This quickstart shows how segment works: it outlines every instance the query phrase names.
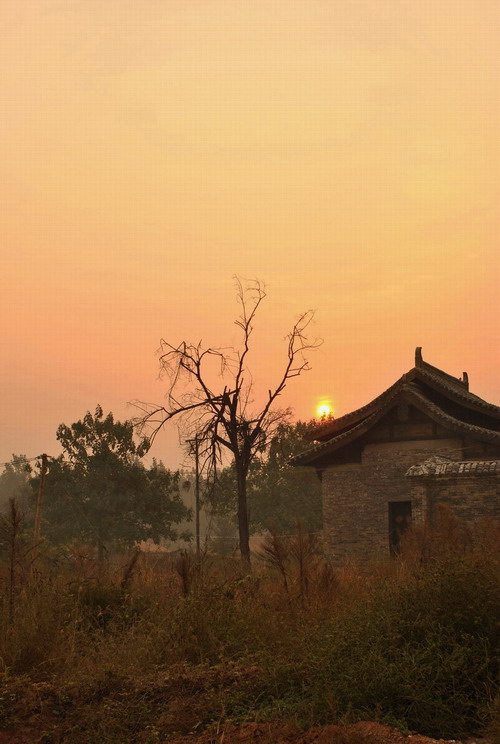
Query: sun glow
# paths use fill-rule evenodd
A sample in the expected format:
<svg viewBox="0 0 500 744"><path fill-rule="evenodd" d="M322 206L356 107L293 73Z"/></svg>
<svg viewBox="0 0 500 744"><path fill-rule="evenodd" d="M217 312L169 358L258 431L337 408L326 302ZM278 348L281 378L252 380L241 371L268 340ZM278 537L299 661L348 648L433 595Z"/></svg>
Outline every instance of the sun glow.
<svg viewBox="0 0 500 744"><path fill-rule="evenodd" d="M317 416L320 418L327 418L331 416L332 414L332 409L330 405L326 403L321 403L317 408Z"/></svg>

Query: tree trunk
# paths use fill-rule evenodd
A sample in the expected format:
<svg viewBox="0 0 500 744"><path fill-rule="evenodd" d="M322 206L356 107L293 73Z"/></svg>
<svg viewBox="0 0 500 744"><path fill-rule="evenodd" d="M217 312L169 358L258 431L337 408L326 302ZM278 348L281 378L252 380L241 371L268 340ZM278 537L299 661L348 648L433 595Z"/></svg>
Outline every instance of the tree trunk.
<svg viewBox="0 0 500 744"><path fill-rule="evenodd" d="M98 563L101 568L104 563L105 557L105 547L102 541L100 540L99 539L98 546Z"/></svg>
<svg viewBox="0 0 500 744"><path fill-rule="evenodd" d="M14 617L15 594L16 588L16 578L15 571L17 556L17 552L19 532L19 527L21 522L20 513L16 507L14 498L10 498L10 518L9 553L9 583L8 587L9 605L9 623L12 624Z"/></svg>
<svg viewBox="0 0 500 744"><path fill-rule="evenodd" d="M243 560L250 566L249 524L247 502L246 474L240 463L235 462L237 477L238 501L238 520L240 553Z"/></svg>
<svg viewBox="0 0 500 744"><path fill-rule="evenodd" d="M99 569L102 569L103 567L106 556L106 548L102 538L102 530L100 524L97 529L97 557Z"/></svg>

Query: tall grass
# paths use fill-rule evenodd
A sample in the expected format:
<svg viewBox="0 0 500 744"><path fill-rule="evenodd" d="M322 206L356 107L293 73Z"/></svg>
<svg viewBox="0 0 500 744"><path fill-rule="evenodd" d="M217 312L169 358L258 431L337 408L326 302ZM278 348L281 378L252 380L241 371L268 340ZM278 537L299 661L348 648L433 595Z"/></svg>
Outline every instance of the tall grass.
<svg viewBox="0 0 500 744"><path fill-rule="evenodd" d="M369 718L388 722L429 735L455 738L498 727L498 651L500 607L500 560L491 528L475 539L462 538L442 521L438 531L413 533L398 561L333 569L321 555L319 546L299 529L295 538L284 541L272 536L265 544L250 576L237 560L210 556L131 555L116 559L103 574L83 552L42 553L35 572L18 570L12 601L8 556L1 568L0 672L4 688L0 696L0 726L18 726L34 717L67 742L124 741L149 731L152 738L191 731L221 721L285 719L304 726Z"/></svg>

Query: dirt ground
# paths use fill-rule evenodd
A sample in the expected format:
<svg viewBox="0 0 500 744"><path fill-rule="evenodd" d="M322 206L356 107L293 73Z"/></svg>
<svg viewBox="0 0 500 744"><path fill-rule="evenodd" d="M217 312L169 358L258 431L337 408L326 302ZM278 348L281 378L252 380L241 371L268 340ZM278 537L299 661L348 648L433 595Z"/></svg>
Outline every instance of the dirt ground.
<svg viewBox="0 0 500 744"><path fill-rule="evenodd" d="M460 742L454 740L434 739L416 734L404 735L394 728L374 722L359 722L354 724L344 725L330 725L303 731L291 726L272 723L255 723L240 727L225 723L210 733L194 734L173 738L154 740L160 744L452 744L493 744L487 740L478 738ZM44 734L37 735L32 729L29 734L25 731L19 733L0 731L0 744L44 744L47 740ZM131 741L123 741L123 744L151 744L150 732L145 733L143 738L140 734ZM49 742L71 744L71 739L64 735L59 739L57 734L50 737Z"/></svg>
<svg viewBox="0 0 500 744"><path fill-rule="evenodd" d="M203 734L198 737L190 735L172 740L170 744L331 744L449 744L450 740L437 740L416 734L405 736L394 728L373 722L359 722L351 725L332 725L310 729L306 732L298 730L288 726L281 726L277 724L251 724L241 728L233 726L221 726L219 730L210 735ZM489 744L486 740L470 739L466 744Z"/></svg>

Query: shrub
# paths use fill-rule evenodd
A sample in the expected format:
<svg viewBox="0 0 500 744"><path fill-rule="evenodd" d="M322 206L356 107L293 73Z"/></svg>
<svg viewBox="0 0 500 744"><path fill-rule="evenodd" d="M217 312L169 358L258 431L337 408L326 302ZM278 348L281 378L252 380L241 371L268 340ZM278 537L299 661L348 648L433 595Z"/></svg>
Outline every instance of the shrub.
<svg viewBox="0 0 500 744"><path fill-rule="evenodd" d="M293 540L282 546L271 545L266 569L262 563L254 575L246 575L238 561L184 556L177 563L144 561L100 578L68 577L62 569L59 579L28 581L17 594L14 623L5 623L0 630L0 666L15 695L2 697L2 717L9 722L9 709L34 683L38 700L49 688L57 700L91 701L96 731L111 730L114 723L142 730L161 729L161 694L168 712L183 708L184 729L222 719L235 721L284 719L304 726L369 718L399 725L402 729L450 739L478 733L489 724L492 737L498 730L498 650L500 607L500 558L491 550L440 550L423 561L410 560L334 571L300 535L295 553ZM159 693L150 705L147 689L153 676ZM62 726L68 714L64 705L57 704ZM85 726L74 712L71 726ZM190 691L183 705L184 686Z"/></svg>
<svg viewBox="0 0 500 744"><path fill-rule="evenodd" d="M325 723L331 721L332 711L337 717L382 719L433 736L453 738L477 732L485 725L488 707L498 688L498 650L500 607L498 563L477 555L443 557L429 562L416 575L395 577L376 582L365 595L347 600L326 622L315 624L313 618L298 628L296 638L287 637L287 647L278 656L279 646L266 656L267 683L262 679L261 696L268 710L279 709L286 699L288 711L313 711L314 722Z"/></svg>

